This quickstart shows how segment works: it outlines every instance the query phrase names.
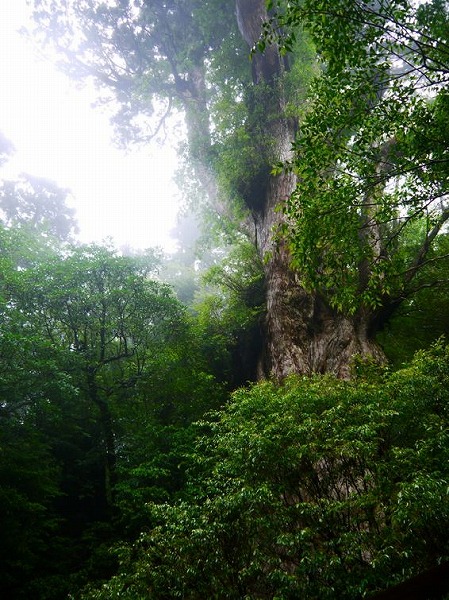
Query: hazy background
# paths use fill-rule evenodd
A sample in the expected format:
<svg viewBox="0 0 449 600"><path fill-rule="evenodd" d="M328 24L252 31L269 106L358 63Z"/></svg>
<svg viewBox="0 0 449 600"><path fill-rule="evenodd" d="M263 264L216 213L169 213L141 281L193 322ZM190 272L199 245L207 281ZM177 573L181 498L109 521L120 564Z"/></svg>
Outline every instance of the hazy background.
<svg viewBox="0 0 449 600"><path fill-rule="evenodd" d="M177 188L171 180L177 159L174 150L154 144L144 149L126 154L111 145L112 131L105 111L91 107L95 98L93 90L79 89L54 67L51 62L38 55L36 50L17 30L26 24L29 12L25 0L3 0L0 7L0 130L16 145L16 153L0 173L3 178L13 177L22 172L52 179L62 187L69 187L73 194L72 205L75 209L80 231L79 237L82 242L99 241L111 236L117 247L128 245L138 249L159 245L168 250L173 249L174 241L168 233L175 224L179 201Z"/></svg>

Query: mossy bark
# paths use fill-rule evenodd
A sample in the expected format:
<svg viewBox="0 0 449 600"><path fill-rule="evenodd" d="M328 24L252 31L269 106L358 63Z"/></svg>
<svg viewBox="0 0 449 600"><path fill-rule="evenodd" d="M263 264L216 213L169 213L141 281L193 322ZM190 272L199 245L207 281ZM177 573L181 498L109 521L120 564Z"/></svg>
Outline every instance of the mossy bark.
<svg viewBox="0 0 449 600"><path fill-rule="evenodd" d="M332 309L318 294L305 291L301 284L301 277L291 269L290 258L285 242L275 238L276 232L283 219L281 205L295 189L296 180L293 172L285 172L278 175L268 175L265 186L259 186L260 178L254 180L255 189L251 192L252 204L247 206L251 211L256 227L258 249L264 259L266 288L266 314L264 324L264 344L261 350L258 372L260 378L268 376L281 379L290 374L332 373L343 378L349 377L354 356L371 357L380 362L385 358L373 338L372 316L362 311L351 317L343 315ZM271 143L266 154L272 158L272 163L286 161L291 158L292 146L298 124L293 118L286 116L283 82L286 66L275 45L270 45L263 54L255 53L252 66L253 85L261 89L261 93L252 95L263 102L266 134ZM236 9L239 28L243 37L249 45L255 45L262 31L262 23L268 19L264 0L236 0Z"/></svg>

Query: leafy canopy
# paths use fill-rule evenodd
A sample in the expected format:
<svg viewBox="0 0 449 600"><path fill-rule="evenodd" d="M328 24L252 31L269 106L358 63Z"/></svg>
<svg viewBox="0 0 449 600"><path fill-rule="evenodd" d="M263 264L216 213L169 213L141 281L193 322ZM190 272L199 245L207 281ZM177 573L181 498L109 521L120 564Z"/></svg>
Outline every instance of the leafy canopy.
<svg viewBox="0 0 449 600"><path fill-rule="evenodd" d="M287 220L284 230L290 242L294 266L299 270L304 286L323 292L335 307L353 313L362 306L374 308L398 302L414 293L417 273L428 262L430 249L444 233L449 213L447 204L448 182L448 87L449 63L448 16L446 3L438 1L423 3L416 10L414 3L402 0L381 0L370 3L323 0L319 2L274 2L278 19L266 27L268 37L284 40L284 48L289 49L299 29L309 31L323 69L310 88L307 111L294 146L294 157L288 167L298 175L298 186L284 207ZM431 261L443 260L445 255L433 255Z"/></svg>

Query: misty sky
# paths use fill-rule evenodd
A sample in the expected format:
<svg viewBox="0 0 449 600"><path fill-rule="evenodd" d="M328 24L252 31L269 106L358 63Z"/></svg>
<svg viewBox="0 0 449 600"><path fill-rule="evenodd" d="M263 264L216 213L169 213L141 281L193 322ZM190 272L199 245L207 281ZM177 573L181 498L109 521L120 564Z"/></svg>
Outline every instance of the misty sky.
<svg viewBox="0 0 449 600"><path fill-rule="evenodd" d="M174 247L168 233L176 221L179 192L171 180L176 163L174 150L162 149L155 144L151 148L126 154L112 147L110 140L112 134L107 115L91 107L94 96L92 90L79 90L47 60L38 59L36 51L16 30L27 21L26 0L2 0L0 8L0 70L1 74L0 99L0 129L16 146L17 152L1 174L2 177L11 177L23 171L55 180L60 186L70 188L74 196L73 205L76 209L81 241L99 241L111 236L116 246L129 245L139 249L161 244L167 249Z"/></svg>

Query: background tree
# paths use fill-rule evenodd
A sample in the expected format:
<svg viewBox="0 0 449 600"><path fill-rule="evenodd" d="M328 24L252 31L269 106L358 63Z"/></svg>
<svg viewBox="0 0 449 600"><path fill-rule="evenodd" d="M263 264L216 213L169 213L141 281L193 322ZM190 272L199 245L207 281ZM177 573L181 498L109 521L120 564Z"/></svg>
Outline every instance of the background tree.
<svg viewBox="0 0 449 600"><path fill-rule="evenodd" d="M170 233L177 243L177 248L175 252L168 255L162 263L159 273L160 278L167 283L172 286L179 300L185 305L190 307L194 301L195 295L199 291L200 275L202 263L198 250L198 241L200 237L200 230L197 215L190 211L183 214L179 214L176 225Z"/></svg>
<svg viewBox="0 0 449 600"><path fill-rule="evenodd" d="M1 474L4 503L9 507L3 518L4 529L10 536L4 549L17 542L18 546L5 562L5 598L59 598L90 580L111 576L116 559L107 551L116 538L133 538L148 521L147 501L171 499L184 484L184 460L182 456L191 441L190 424L212 406L219 407L224 400L224 391L207 371L207 363L183 308L167 286L150 278L156 264L153 256L122 257L107 248L93 246L65 247L60 252L42 253L29 266L17 268L14 257L3 254L1 364L0 378L2 397L0 430L2 450ZM27 515L28 527L13 540L14 533ZM5 250L9 249L9 230L1 230L6 237Z"/></svg>
<svg viewBox="0 0 449 600"><path fill-rule="evenodd" d="M95 409L102 432L104 467L104 499L109 506L113 506L113 491L116 480L116 433L110 403L128 395L128 390L143 375L149 353L166 344L183 326L182 310L167 288L145 277L154 266L131 258L115 256L110 250L98 247L80 247L65 258L58 256L36 268L19 275L18 287L13 288L15 301L22 312L30 318L41 336L55 346L72 355L72 366L82 393Z"/></svg>
<svg viewBox="0 0 449 600"><path fill-rule="evenodd" d="M3 257L8 264L12 261L16 267L29 268L40 261L45 254L52 254L64 243L73 241L73 236L78 230L74 209L69 207L70 191L59 186L53 181L32 175L23 173L14 180L0 178L0 222L1 230L0 241ZM0 133L0 166L9 159L14 150L13 144Z"/></svg>
<svg viewBox="0 0 449 600"><path fill-rule="evenodd" d="M72 238L73 234L77 232L77 226L74 216L74 209L69 208L66 203L69 197L69 190L61 188L52 181L27 174L22 174L18 180L5 180L0 183L0 208L3 225L9 228L26 228L31 233L48 236L51 240L66 241Z"/></svg>

